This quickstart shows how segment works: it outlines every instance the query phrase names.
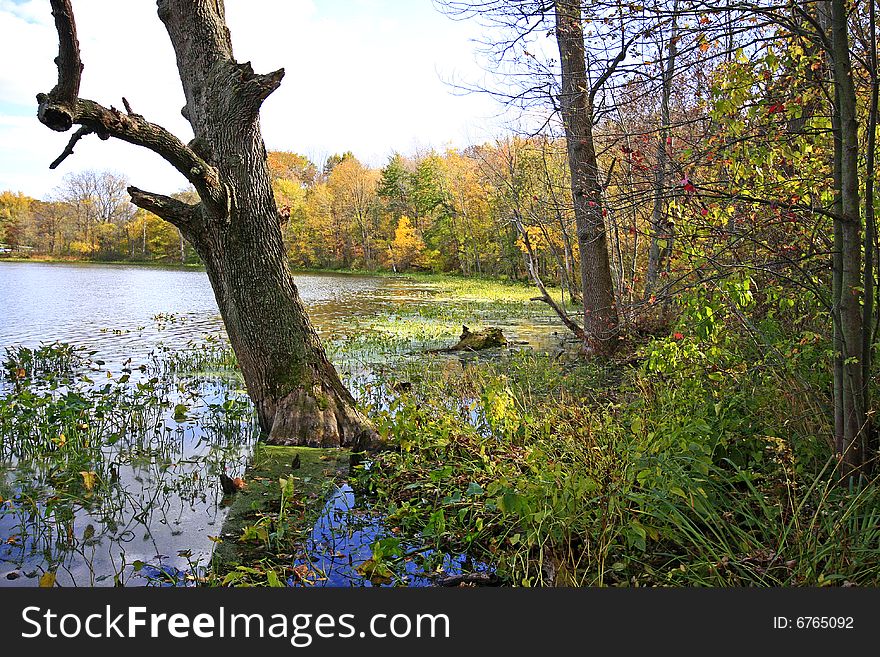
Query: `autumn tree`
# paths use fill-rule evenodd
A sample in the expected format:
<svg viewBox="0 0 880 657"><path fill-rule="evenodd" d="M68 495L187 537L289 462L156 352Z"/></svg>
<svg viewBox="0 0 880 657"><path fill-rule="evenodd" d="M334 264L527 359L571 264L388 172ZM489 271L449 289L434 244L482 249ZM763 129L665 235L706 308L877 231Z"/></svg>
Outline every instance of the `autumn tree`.
<svg viewBox="0 0 880 657"><path fill-rule="evenodd" d="M335 220L333 210L333 197L326 182L320 182L308 190L304 205L303 232L294 239L294 252L298 255L299 263L306 266L314 266L322 268L331 268L343 266L345 247L341 228Z"/></svg>
<svg viewBox="0 0 880 657"><path fill-rule="evenodd" d="M276 180L281 179L297 181L304 186L311 186L318 180L318 167L305 156L298 153L286 151L268 151L267 162L271 179Z"/></svg>
<svg viewBox="0 0 880 657"><path fill-rule="evenodd" d="M798 2L776 6L753 1L720 6L697 2L675 3L690 25L682 34L677 53L691 51L685 79L701 74L708 82L704 105L709 113L690 122L703 130L702 138L691 143L690 157L676 162L682 194L674 200L685 230L675 229L694 271L681 271L677 281L695 284L741 271L757 277L768 293L784 279L787 287L810 297L828 321L831 362L833 431L829 441L840 462L844 482L865 476L875 457L870 381L876 329L877 244L873 197L877 122L876 23L873 2L831 2Z"/></svg>
<svg viewBox="0 0 880 657"><path fill-rule="evenodd" d="M597 354L608 354L617 347L619 335L619 317L608 249L604 189L605 173L600 165L594 127L613 105L612 81L634 70L633 58L629 57L630 50L649 34L657 13L643 5L628 6L613 2L582 2L575 0L513 2L509 0L488 0L481 2L462 0L444 0L443 5L450 14L481 18L494 32L485 49L494 71L505 75L492 93L524 111L524 115L537 115L539 132L559 117L566 140L571 186L571 198L580 253L584 343L587 350ZM555 36L559 60L548 55L536 35Z"/></svg>
<svg viewBox="0 0 880 657"><path fill-rule="evenodd" d="M0 193L0 242L14 248L26 244L26 233L28 220L34 200L21 193L13 193L9 191Z"/></svg>
<svg viewBox="0 0 880 657"><path fill-rule="evenodd" d="M358 243L363 265L368 268L372 266L376 258L374 253L373 236L375 232L375 214L377 207L376 189L378 181L378 173L364 166L353 155L344 158L330 170L327 183L333 198L333 208L334 216L340 226L349 226L353 233L351 242ZM352 266L350 259L345 266Z"/></svg>
<svg viewBox="0 0 880 657"><path fill-rule="evenodd" d="M384 205L384 209L391 217L395 223L404 215L412 216L416 213L413 204L413 176L407 162L401 154L395 153L381 170L377 193Z"/></svg>
<svg viewBox="0 0 880 657"><path fill-rule="evenodd" d="M446 190L445 207L449 214L450 230L455 236L453 244L457 251L457 267L464 275L481 274L497 256L498 236L498 226L490 212L488 187L480 169L480 161L475 155L449 149L440 160L441 172Z"/></svg>
<svg viewBox="0 0 880 657"><path fill-rule="evenodd" d="M668 263L671 253L672 234L674 227L666 211L667 181L670 176L669 158L673 139L671 128L671 107L672 89L675 76L678 52L679 30L678 24L679 0L674 0L672 10L672 21L666 39L661 36L657 47L660 63L660 106L659 127L654 165L653 198L651 217L651 238L645 288L645 296L649 298L656 284L664 262ZM664 31L661 25L657 31L662 35Z"/></svg>
<svg viewBox="0 0 880 657"><path fill-rule="evenodd" d="M425 247L424 242L413 226L409 218L404 215L399 219L393 240L389 247L391 261L394 271L406 271L416 264Z"/></svg>
<svg viewBox="0 0 880 657"><path fill-rule="evenodd" d="M55 256L66 252L67 248L65 233L65 226L70 215L69 209L64 203L49 201L35 201L32 205L31 217L32 223L31 231L34 249L39 253Z"/></svg>
<svg viewBox="0 0 880 657"><path fill-rule="evenodd" d="M50 0L59 38L58 83L50 92L38 94L38 117L48 127L61 133L80 125L54 167L70 154L79 139L93 133L104 139L112 137L152 150L174 166L194 187L200 200L193 204L133 187L127 188L133 203L178 227L202 258L249 393L255 405L261 428L272 444L335 445L363 446L376 436L374 429L359 411L329 360L310 322L289 271L267 165L267 155L260 128L259 114L262 104L281 83L284 69L261 75L234 58L222 0L158 0L158 15L170 36L186 101L182 112L194 131L194 139L187 144L137 113L123 98L124 111L79 97L82 66L71 0Z"/></svg>
<svg viewBox="0 0 880 657"><path fill-rule="evenodd" d="M124 226L132 217L135 209L132 205L126 192L127 182L124 177L111 171L86 170L78 173L65 175L59 198L67 204L76 222L77 231L82 243L77 249L80 253L106 259L122 255L119 246L126 233Z"/></svg>

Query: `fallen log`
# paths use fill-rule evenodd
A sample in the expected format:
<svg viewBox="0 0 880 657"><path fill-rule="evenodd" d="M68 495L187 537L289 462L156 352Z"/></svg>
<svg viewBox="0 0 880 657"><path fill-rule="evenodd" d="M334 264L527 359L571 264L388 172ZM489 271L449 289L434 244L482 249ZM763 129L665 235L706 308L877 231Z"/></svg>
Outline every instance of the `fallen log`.
<svg viewBox="0 0 880 657"><path fill-rule="evenodd" d="M502 347L507 345L507 340L503 334L502 329L497 327L489 327L482 331L471 331L468 326L463 326L463 331L457 343L451 347L428 350L428 353L442 353L468 351L477 351L494 348Z"/></svg>

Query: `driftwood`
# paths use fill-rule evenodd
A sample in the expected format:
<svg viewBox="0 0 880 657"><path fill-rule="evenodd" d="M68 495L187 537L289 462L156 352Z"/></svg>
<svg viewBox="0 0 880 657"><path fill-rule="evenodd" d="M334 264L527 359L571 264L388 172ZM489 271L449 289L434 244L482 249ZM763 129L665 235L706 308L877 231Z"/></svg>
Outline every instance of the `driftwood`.
<svg viewBox="0 0 880 657"><path fill-rule="evenodd" d="M428 350L428 353L442 353L468 351L476 351L506 346L508 341L503 334L502 329L497 327L490 327L482 331L472 332L467 326L463 326L463 331L457 343L451 347L445 348Z"/></svg>

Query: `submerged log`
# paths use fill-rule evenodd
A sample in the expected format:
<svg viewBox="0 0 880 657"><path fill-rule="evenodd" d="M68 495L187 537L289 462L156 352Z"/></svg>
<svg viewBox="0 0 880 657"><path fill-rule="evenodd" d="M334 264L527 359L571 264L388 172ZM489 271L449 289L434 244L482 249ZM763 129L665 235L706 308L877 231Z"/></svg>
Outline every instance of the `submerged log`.
<svg viewBox="0 0 880 657"><path fill-rule="evenodd" d="M489 327L482 331L471 331L468 326L463 326L463 331L457 344L447 348L429 350L429 353L438 353L468 351L476 351L506 346L507 342L501 328L495 327Z"/></svg>

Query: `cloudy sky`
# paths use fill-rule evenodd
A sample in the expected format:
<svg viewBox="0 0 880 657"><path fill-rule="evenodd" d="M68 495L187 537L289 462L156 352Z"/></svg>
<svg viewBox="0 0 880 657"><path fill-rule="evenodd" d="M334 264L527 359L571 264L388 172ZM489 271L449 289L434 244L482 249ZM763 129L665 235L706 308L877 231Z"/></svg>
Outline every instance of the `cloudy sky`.
<svg viewBox="0 0 880 657"><path fill-rule="evenodd" d="M264 106L262 117L264 135L268 148L301 152L320 162L332 153L348 150L370 165L381 166L393 151L409 153L419 149L482 142L504 132L498 106L485 94L457 95L449 82L479 83L484 74L475 61L473 40L481 35L477 24L452 20L437 11L430 0L226 0L227 16L237 60L250 61L259 73L285 67L286 79ZM134 185L166 194L184 187L184 179L154 154L116 141L102 142L93 136L81 140L73 156L52 172L47 167L64 148L70 134L53 133L35 120L36 92L51 90L56 80L57 39L47 0L0 0L0 139L0 187L44 198L62 183L64 174L85 169L110 169L124 174ZM155 0L73 0L84 67L81 96L119 107L125 95L134 111L166 127L187 142L192 134L179 112L184 102L169 39L156 15Z"/></svg>

